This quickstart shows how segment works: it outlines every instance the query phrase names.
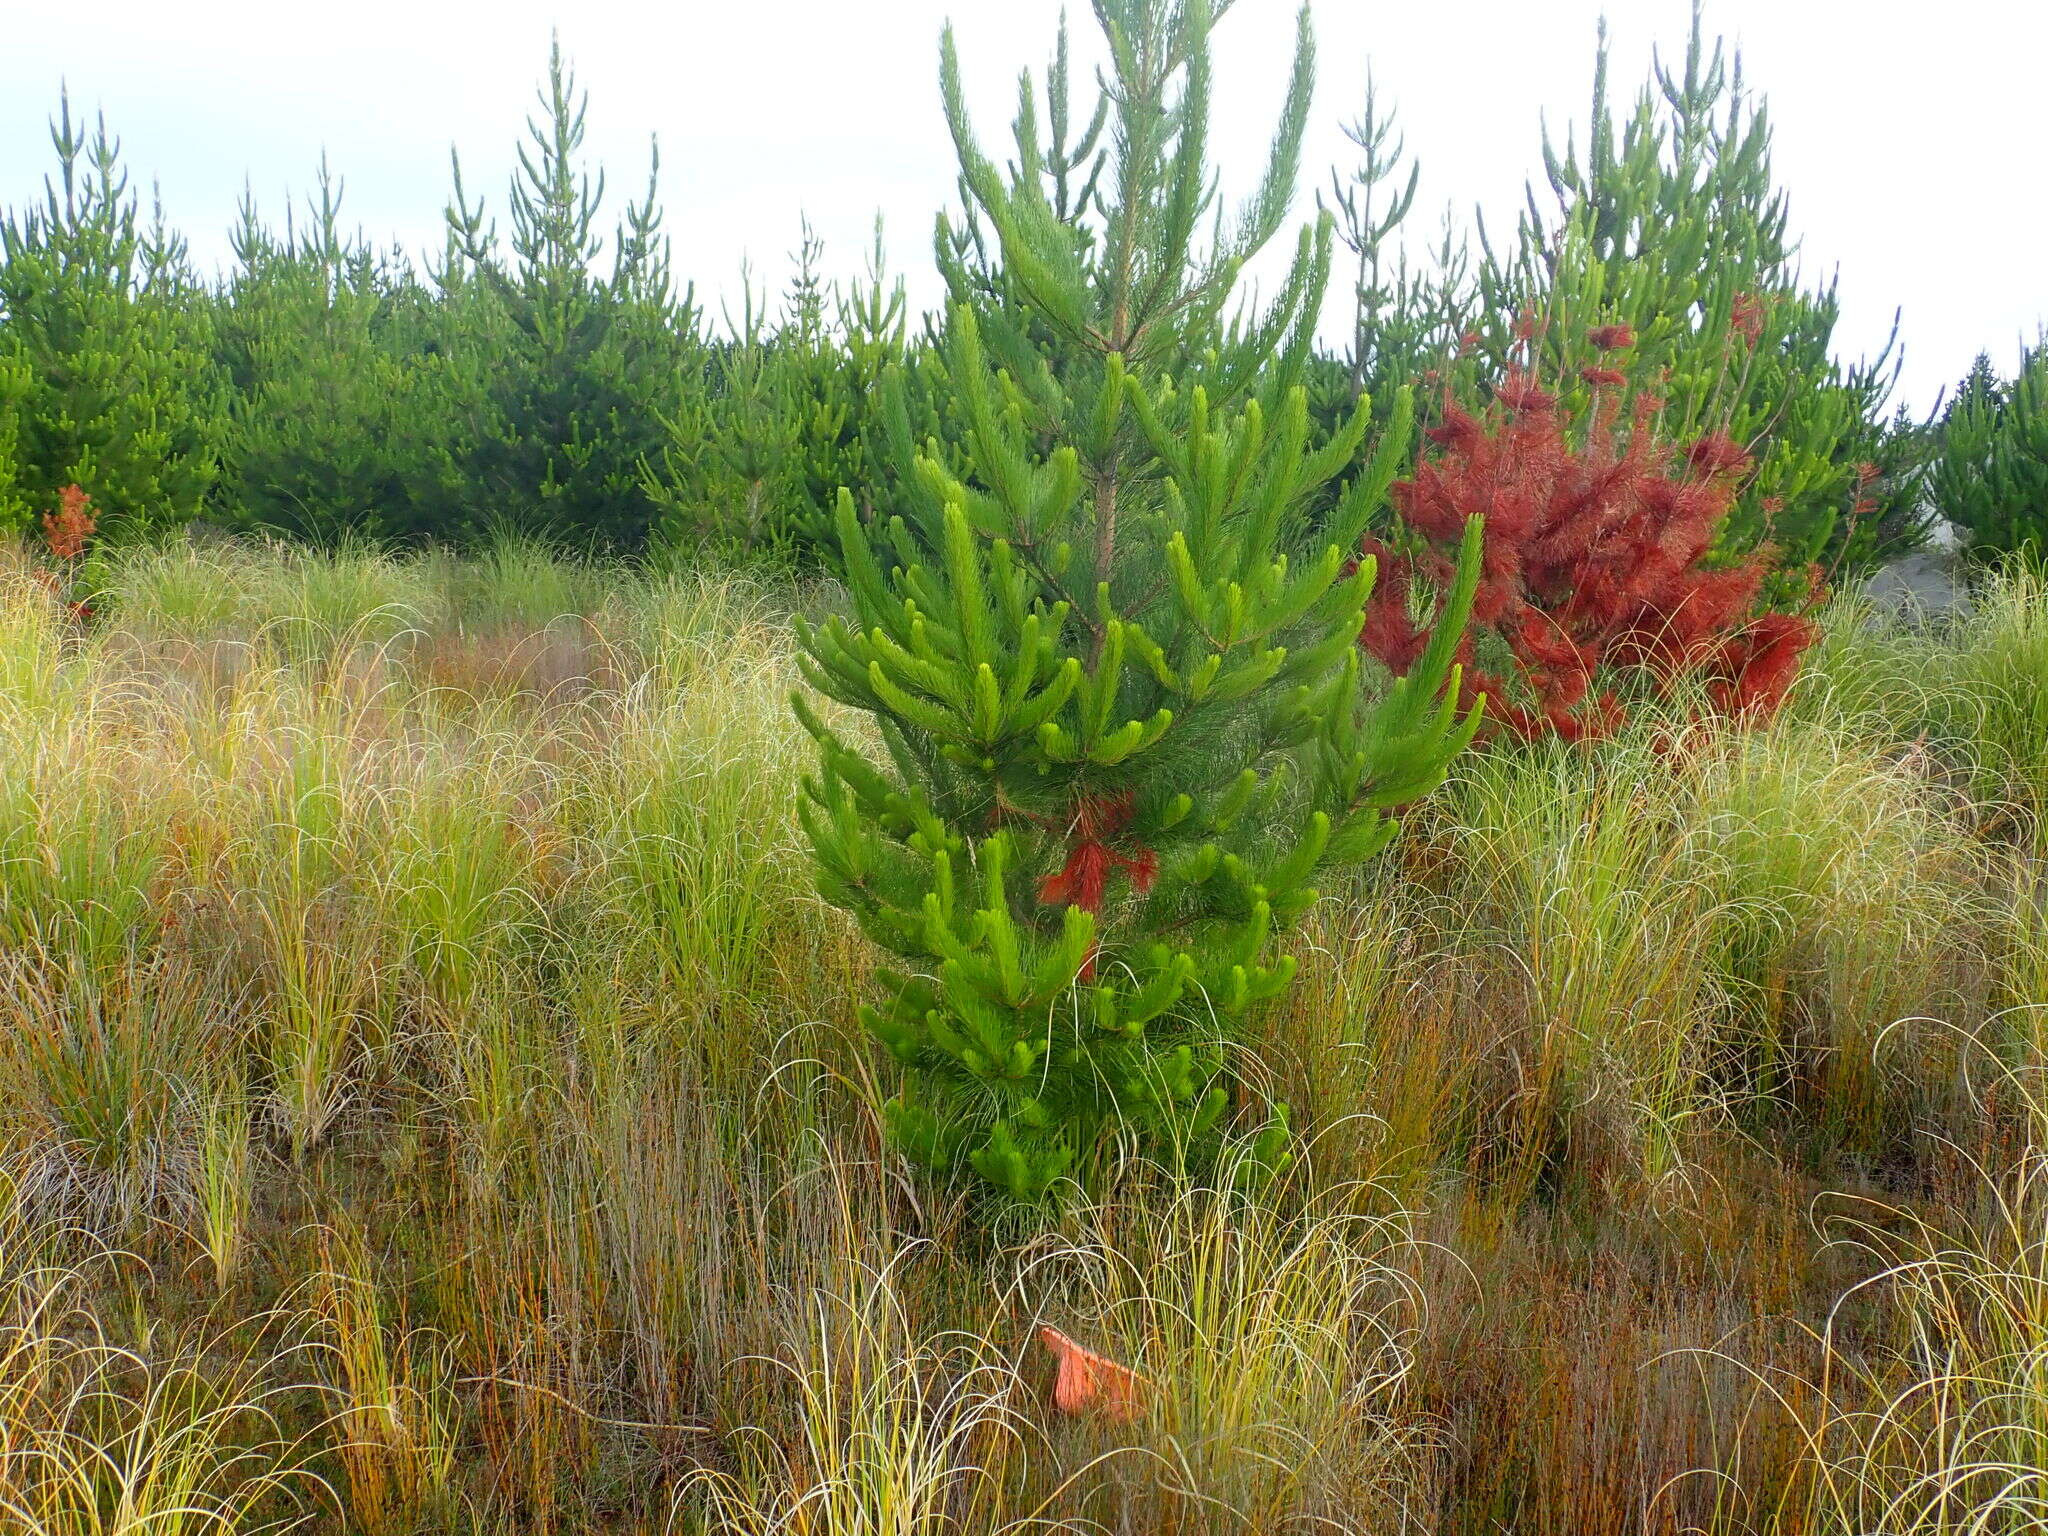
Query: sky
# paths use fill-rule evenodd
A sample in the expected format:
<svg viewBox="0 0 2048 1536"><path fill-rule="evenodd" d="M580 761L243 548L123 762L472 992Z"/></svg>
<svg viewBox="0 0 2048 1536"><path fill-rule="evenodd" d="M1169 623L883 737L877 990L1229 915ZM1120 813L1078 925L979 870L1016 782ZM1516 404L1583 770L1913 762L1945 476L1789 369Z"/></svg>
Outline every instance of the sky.
<svg viewBox="0 0 2048 1536"><path fill-rule="evenodd" d="M713 313L737 294L742 263L779 289L806 216L825 244L825 271L850 278L861 272L878 213L917 304L937 296L929 247L934 213L954 202L954 160L937 101L937 38L951 19L984 146L1005 148L1020 68L1040 71L1052 45L1062 0L576 0L416 0L319 7L302 0L103 0L92 6L13 6L0 35L0 204L35 198L52 163L46 123L65 84L77 109L103 111L145 198L152 183L204 270L229 262L228 232L245 183L273 219L306 196L322 153L345 184L344 220L382 244L438 250L451 147L503 226L505 183L555 28L590 100L586 151L609 175L605 222L645 185L650 137L660 141L663 197L679 275L692 279ZM1983 350L2007 369L2048 318L2048 195L2042 196L2039 60L2048 55L2048 4L2034 0L1707 0L1706 25L1741 49L1746 81L1767 98L1804 270L1840 282L1839 353L1850 359L1878 352L1899 316L1903 402L1924 412ZM1369 68L1423 169L1412 234L1434 236L1447 212L1468 229L1476 208L1505 230L1540 163L1541 128L1585 121L1598 18L1608 18L1617 87L1646 80L1652 48L1682 52L1689 0L1462 0L1458 5L1315 0L1319 84L1297 207L1306 218L1331 166L1355 159L1339 128L1358 113ZM1286 80L1297 0L1240 0L1217 28L1214 141L1225 197L1251 190ZM1092 14L1073 0L1076 55L1093 59ZM1341 334L1341 297L1333 293L1325 328Z"/></svg>

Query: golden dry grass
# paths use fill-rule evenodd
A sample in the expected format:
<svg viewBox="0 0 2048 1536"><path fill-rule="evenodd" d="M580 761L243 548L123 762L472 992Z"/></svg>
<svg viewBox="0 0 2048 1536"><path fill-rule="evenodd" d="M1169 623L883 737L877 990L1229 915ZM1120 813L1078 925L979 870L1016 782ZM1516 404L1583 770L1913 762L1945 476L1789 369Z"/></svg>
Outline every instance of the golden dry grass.
<svg viewBox="0 0 2048 1536"><path fill-rule="evenodd" d="M791 799L809 752L787 709L791 593L742 574L606 574L510 548L479 564L234 548L131 555L87 633L24 580L0 585L0 1517L38 1536L284 1527L357 1532L1254 1532L2023 1531L2042 1520L2048 1309L2041 1251L2048 973L2038 774L2048 677L2021 575L1952 633L1886 628L1842 604L1818 665L1780 721L1739 739L1645 731L1595 750L1471 757L1381 865L1319 906L1299 937L1302 979L1245 1055L1296 1108L1300 1161L1259 1197L1134 1166L1045 1226L999 1218L912 1176L882 1149L869 1107L876 1062L850 1027L870 957L811 891ZM1147 1409L1128 1426L1053 1413L1041 1322L1140 1371Z"/></svg>

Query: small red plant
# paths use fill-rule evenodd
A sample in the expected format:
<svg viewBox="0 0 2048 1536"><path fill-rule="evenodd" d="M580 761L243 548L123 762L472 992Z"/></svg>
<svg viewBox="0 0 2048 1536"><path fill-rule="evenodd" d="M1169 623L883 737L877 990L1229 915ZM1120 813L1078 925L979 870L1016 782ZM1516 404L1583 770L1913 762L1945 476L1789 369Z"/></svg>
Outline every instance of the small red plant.
<svg viewBox="0 0 2048 1536"><path fill-rule="evenodd" d="M1630 687L1663 695L1685 678L1702 683L1715 708L1732 717L1767 713L1781 703L1817 630L1805 613L1758 612L1758 595L1768 568L1768 550L1735 565L1710 566L1706 559L1751 462L1744 447L1717 431L1680 448L1658 435L1662 402L1646 393L1628 401L1617 369L1587 370L1593 401L1576 424L1525 368L1514 368L1478 413L1449 400L1414 476L1391 487L1403 538L1365 541L1380 570L1359 643L1397 674L1405 673L1427 646L1434 620L1411 615L1411 592L1418 578L1439 592L1448 586L1459 539L1472 516L1486 517L1482 575L1463 647L1467 697L1485 692L1489 722L1512 735L1581 739L1609 734L1625 720ZM1491 636L1508 661L1503 674L1473 664L1475 640ZM1612 352L1633 341L1625 326L1595 330L1594 346Z"/></svg>
<svg viewBox="0 0 2048 1536"><path fill-rule="evenodd" d="M44 513L41 519L46 545L52 558L67 563L78 559L83 553L87 542L96 530L96 521L92 515L90 497L75 483L59 491L60 510L55 513Z"/></svg>
<svg viewBox="0 0 2048 1536"><path fill-rule="evenodd" d="M91 499L77 484L70 484L59 491L59 510L54 513L45 512L40 519L47 555L56 565L37 567L37 579L64 603L73 618L83 621L91 617L93 605L70 596L71 578L64 572L81 558L97 526L92 514Z"/></svg>

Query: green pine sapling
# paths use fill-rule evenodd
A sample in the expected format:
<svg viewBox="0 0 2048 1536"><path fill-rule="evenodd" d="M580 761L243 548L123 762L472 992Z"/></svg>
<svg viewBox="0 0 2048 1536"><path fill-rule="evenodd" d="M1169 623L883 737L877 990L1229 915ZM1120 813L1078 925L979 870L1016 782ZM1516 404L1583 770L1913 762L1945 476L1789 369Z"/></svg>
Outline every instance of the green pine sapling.
<svg viewBox="0 0 2048 1536"><path fill-rule="evenodd" d="M799 629L811 687L874 718L886 760L876 762L797 698L823 759L801 807L824 893L905 964L882 975L888 1001L862 1018L906 1072L885 1119L898 1147L941 1170L964 1163L1015 1198L1034 1201L1120 1139L1167 1160L1186 1159L1229 1127L1231 1045L1248 1011L1286 990L1295 970L1276 935L1315 901L1317 877L1371 858L1396 831L1390 810L1431 790L1477 726L1478 710L1459 715L1454 652L1477 573L1477 524L1431 651L1408 676L1376 692L1363 679L1356 641L1375 572L1349 555L1406 456L1413 408L1402 391L1374 453L1365 453L1369 400L1318 441L1299 380L1331 249L1328 220L1306 232L1277 298L1256 316L1223 319L1238 269L1278 229L1291 194L1313 69L1305 15L1292 87L1261 190L1209 249L1196 244L1214 198L1206 156L1210 12L1205 0L1101 0L1113 148L1080 207L1056 207L1026 79L1015 160L1005 177L975 147L948 37L943 84L977 236L964 241L942 220L938 245L954 300L936 353L948 430L915 447L901 514L864 524L846 490L835 512L853 614ZM1281 1155L1284 1108L1249 1105L1264 1153ZM1303 511L1313 500L1331 509L1313 533Z"/></svg>
<svg viewBox="0 0 2048 1536"><path fill-rule="evenodd" d="M1987 358L1981 355L1948 404L1935 435L1939 453L1932 467L1930 487L1934 504L1958 531L1963 548L1974 558L1991 563L2014 555L2038 562L2048 558L2048 340L2025 350L2011 382L2000 380Z"/></svg>

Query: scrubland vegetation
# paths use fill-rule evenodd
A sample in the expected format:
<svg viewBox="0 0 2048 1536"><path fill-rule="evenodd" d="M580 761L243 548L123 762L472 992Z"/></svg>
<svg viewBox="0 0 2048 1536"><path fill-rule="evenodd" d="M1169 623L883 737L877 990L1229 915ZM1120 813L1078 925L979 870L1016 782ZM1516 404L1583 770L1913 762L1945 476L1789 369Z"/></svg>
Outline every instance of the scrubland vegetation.
<svg viewBox="0 0 2048 1536"><path fill-rule="evenodd" d="M2024 1530L2048 1500L2042 1053L2048 958L2040 852L2048 646L2039 584L2011 577L1951 632L1913 630L1838 601L1816 662L1769 726L1736 737L1650 716L1608 742L1467 755L1376 876L1328 894L1305 916L1298 983L1243 1042L1246 1075L1294 1106L1299 1160L1256 1193L1130 1161L1051 1214L990 1217L971 1191L914 1177L883 1146L854 1010L869 948L813 891L793 808L810 741L788 712L790 590L716 572L627 580L512 545L479 562L227 547L122 556L88 635L17 570L4 597L5 1222L0 1495L18 1528L51 1533L243 1528L295 1516L347 1531L660 1529L978 1531L1038 1520L1117 1530ZM1142 1373L1146 1407L1130 1424L1051 1413L1041 1321Z"/></svg>
<svg viewBox="0 0 2048 1536"><path fill-rule="evenodd" d="M1700 28L1630 116L1595 103L1511 239L1412 268L1383 248L1415 197L1397 128L1375 99L1275 292L1241 307L1237 276L1291 217L1315 69L1307 13L1266 169L1246 200L1224 206L1207 160L1210 26L1229 4L1100 0L1101 95L1080 88L1064 32L998 167L946 39L939 74L964 199L934 244L948 303L916 329L878 251L864 286L829 289L811 241L782 316L752 295L717 337L670 279L654 187L622 213L604 277L573 81L558 54L511 201L508 250L457 176L445 255L424 278L342 239L331 180L311 223L279 238L245 209L234 276L201 283L171 233L138 225L112 141L61 116L48 206L0 220L0 518L27 535L0 554L0 1527L41 1536L673 1532L901 1536L1021 1533L2011 1534L2048 1525L2048 591L2040 566L2038 355L2009 383L1980 368L1940 420L1885 419L1887 365L1833 358L1834 296L1801 278L1760 110ZM1947 615L1877 605L1859 578L1946 518L1964 533L1968 601ZM1340 248L1356 258L1349 350L1316 341Z"/></svg>

